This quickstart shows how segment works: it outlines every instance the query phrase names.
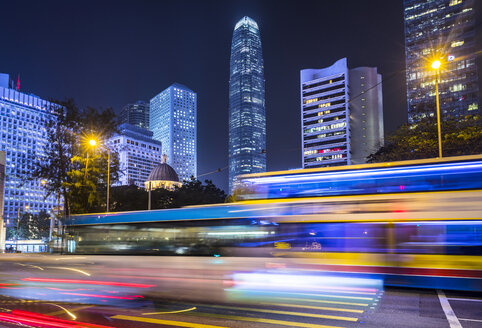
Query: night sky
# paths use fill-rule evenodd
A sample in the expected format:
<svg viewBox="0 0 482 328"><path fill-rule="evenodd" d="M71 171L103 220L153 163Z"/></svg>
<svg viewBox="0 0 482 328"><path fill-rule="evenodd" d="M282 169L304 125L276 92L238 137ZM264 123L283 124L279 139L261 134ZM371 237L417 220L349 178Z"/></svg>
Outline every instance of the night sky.
<svg viewBox="0 0 482 328"><path fill-rule="evenodd" d="M307 68L323 68L329 66L342 57L347 57L349 67L376 66L384 79L383 86L385 133L392 131L407 120L405 92L403 14L402 0L298 1L137 1L2 1L0 27L0 72L8 73L16 79L20 73L21 92L33 93L45 99L74 98L79 105L100 108L112 107L118 113L123 105L138 100L148 101L175 81L185 85L198 93L198 175L228 166L228 98L229 60L232 34L235 23L246 14L256 20L260 28L265 68L267 127L267 149L268 171L301 167L301 138L299 84L299 70ZM203 177L211 179L219 186L227 191L227 170Z"/></svg>

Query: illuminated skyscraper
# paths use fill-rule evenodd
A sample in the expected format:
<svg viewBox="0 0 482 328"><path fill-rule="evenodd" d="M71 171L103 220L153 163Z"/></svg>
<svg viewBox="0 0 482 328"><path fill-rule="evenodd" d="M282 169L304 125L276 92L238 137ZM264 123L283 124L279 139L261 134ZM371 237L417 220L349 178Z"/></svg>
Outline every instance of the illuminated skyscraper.
<svg viewBox="0 0 482 328"><path fill-rule="evenodd" d="M367 155L375 152L383 143L383 112L381 76L375 67L363 67L348 69L346 57L339 60L331 66L323 69L308 69L302 70L300 75L301 89L301 114L303 157L303 168L312 168L366 163Z"/></svg>
<svg viewBox="0 0 482 328"><path fill-rule="evenodd" d="M436 111L435 88L435 72L431 67L431 62L435 59L441 59L441 83L439 83L440 107L442 118L446 115L455 117L463 115L480 113L478 99L479 95L476 64L476 55L478 50L475 37L475 25L474 0L404 0L405 37L406 63L407 97L409 122L413 123L424 117L434 116Z"/></svg>
<svg viewBox="0 0 482 328"><path fill-rule="evenodd" d="M257 23L245 15L235 26L232 41L230 64L229 99L229 190L232 191L236 176L242 174L266 172L266 129L265 106L265 88L264 71L260 33Z"/></svg>
<svg viewBox="0 0 482 328"><path fill-rule="evenodd" d="M167 163L174 168L178 175L180 180L189 180L192 176L197 177L197 133L196 129L197 115L197 94L185 86L177 83L175 83L151 99L150 104L150 129L153 133L153 139L160 141L162 144L162 152L167 155Z"/></svg>
<svg viewBox="0 0 482 328"><path fill-rule="evenodd" d="M25 206L28 206L28 212L37 214L41 211L50 212L57 203L56 197L52 195L47 196L46 190L42 187L40 179L30 180L30 174L35 168L35 162L44 156L48 144L46 128L49 122L58 119L53 109L55 105L36 96L23 93L9 87L9 82L8 74L0 74L0 151L6 151L5 180L4 199L3 203L4 211L4 217L10 225L14 223L19 213L25 212Z"/></svg>
<svg viewBox="0 0 482 328"><path fill-rule="evenodd" d="M120 118L119 123L122 124L127 123L145 129L149 129L149 104L143 101L138 101L132 104L128 104L124 106L120 114Z"/></svg>

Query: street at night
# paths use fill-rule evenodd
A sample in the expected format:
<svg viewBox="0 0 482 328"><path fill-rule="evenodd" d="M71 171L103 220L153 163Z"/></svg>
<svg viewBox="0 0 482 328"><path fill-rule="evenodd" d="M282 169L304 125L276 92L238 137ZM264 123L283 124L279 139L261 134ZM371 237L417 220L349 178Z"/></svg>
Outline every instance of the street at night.
<svg viewBox="0 0 482 328"><path fill-rule="evenodd" d="M449 327L449 320L458 320L461 328L479 327L482 322L482 295L476 293L441 290L384 287L368 281L357 286L328 282L322 286L313 286L313 290L294 289L290 285L270 292L261 286L247 295L236 295L232 273L245 270L263 269L281 273L289 269L290 261L263 258L251 259L176 257L144 257L60 256L52 255L40 256L10 255L1 261L1 307L5 314L15 315L9 325L3 317L1 325L9 328L28 324L28 315L43 315L71 321L72 327L80 322L110 327L193 327L197 328L236 327L305 327L309 328L340 327ZM297 274L302 278L303 271L298 270Z"/></svg>

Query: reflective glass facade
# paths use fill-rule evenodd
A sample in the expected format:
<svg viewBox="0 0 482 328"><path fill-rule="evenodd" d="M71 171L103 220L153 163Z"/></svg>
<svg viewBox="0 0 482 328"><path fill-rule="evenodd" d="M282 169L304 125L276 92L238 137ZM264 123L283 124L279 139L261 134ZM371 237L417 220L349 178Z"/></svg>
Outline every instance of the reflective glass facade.
<svg viewBox="0 0 482 328"><path fill-rule="evenodd" d="M5 182L4 201L4 217L12 225L17 217L17 212L20 208L20 215L28 204L30 213L38 213L43 210L49 212L57 203L55 196L51 195L45 199L46 193L42 187L40 180L28 180L29 174L35 168L34 163L43 156L47 145L46 124L51 120L55 120L56 116L51 109L53 104L34 95L28 95L9 88L8 85L0 85L0 150L6 152Z"/></svg>
<svg viewBox="0 0 482 328"><path fill-rule="evenodd" d="M119 124L127 123L145 129L149 129L149 104L143 101L138 101L133 104L127 104L122 110L119 116L120 117Z"/></svg>
<svg viewBox="0 0 482 328"><path fill-rule="evenodd" d="M175 83L150 100L150 129L153 133L153 138L162 143L162 152L167 155L167 162L177 173L181 181L185 180L189 180L192 176L197 177L197 133L196 129L197 115L197 94L185 86Z"/></svg>
<svg viewBox="0 0 482 328"><path fill-rule="evenodd" d="M436 115L435 82L435 71L431 67L431 62L436 58L441 58L440 81L439 87L441 115L457 116L480 113L478 99L479 95L476 64L476 52L481 49L476 47L475 33L474 0L404 0L404 7L406 63L407 97L409 122L413 123L424 117Z"/></svg>
<svg viewBox="0 0 482 328"><path fill-rule="evenodd" d="M235 26L233 34L230 63L229 100L229 190L232 191L236 176L243 174L266 172L266 128L265 105L265 88L264 71L260 33L257 23L249 17L243 17Z"/></svg>

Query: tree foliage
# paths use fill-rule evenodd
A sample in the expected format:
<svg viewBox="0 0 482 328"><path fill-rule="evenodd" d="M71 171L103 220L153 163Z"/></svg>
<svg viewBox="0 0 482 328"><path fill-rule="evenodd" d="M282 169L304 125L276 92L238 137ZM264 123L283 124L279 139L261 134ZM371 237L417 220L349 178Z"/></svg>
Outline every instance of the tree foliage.
<svg viewBox="0 0 482 328"><path fill-rule="evenodd" d="M38 214L26 213L22 214L18 223L18 240L41 239L45 239L49 236L50 222L50 215L44 211L42 211ZM15 240L17 236L17 223L15 218L15 224L7 228L6 236L7 240Z"/></svg>
<svg viewBox="0 0 482 328"><path fill-rule="evenodd" d="M196 179L192 179L189 181L185 181L182 187L171 190L160 188L151 191L151 209L158 209L178 208L182 206L223 203L227 197L224 191L215 186L211 180L205 180L204 184L200 181ZM128 186L120 186L111 188L111 211L122 211L145 210L148 208L148 192L145 190L134 185Z"/></svg>
<svg viewBox="0 0 482 328"><path fill-rule="evenodd" d="M416 124L412 125L407 124L403 125L387 138L385 145L376 152L368 157L368 162L384 162L438 157L438 142L437 123L436 118L431 117L423 119ZM477 115L470 115L460 118L452 118L444 119L441 124L442 145L443 157L476 154L482 154L482 117Z"/></svg>
<svg viewBox="0 0 482 328"><path fill-rule="evenodd" d="M80 110L75 104L73 100L60 102L56 101L52 109L57 113L58 119L47 124L47 146L44 150L45 155L37 160L34 170L31 175L31 179L40 179L48 195L55 194L59 204L64 203L64 215L97 211L105 209L106 201L107 177L107 162L108 152L103 144L116 130L115 114L112 109L98 110L91 108ZM119 170L118 157L116 153L111 153L110 170L110 184L118 180ZM93 148L87 143L90 138L95 138L100 146Z"/></svg>

